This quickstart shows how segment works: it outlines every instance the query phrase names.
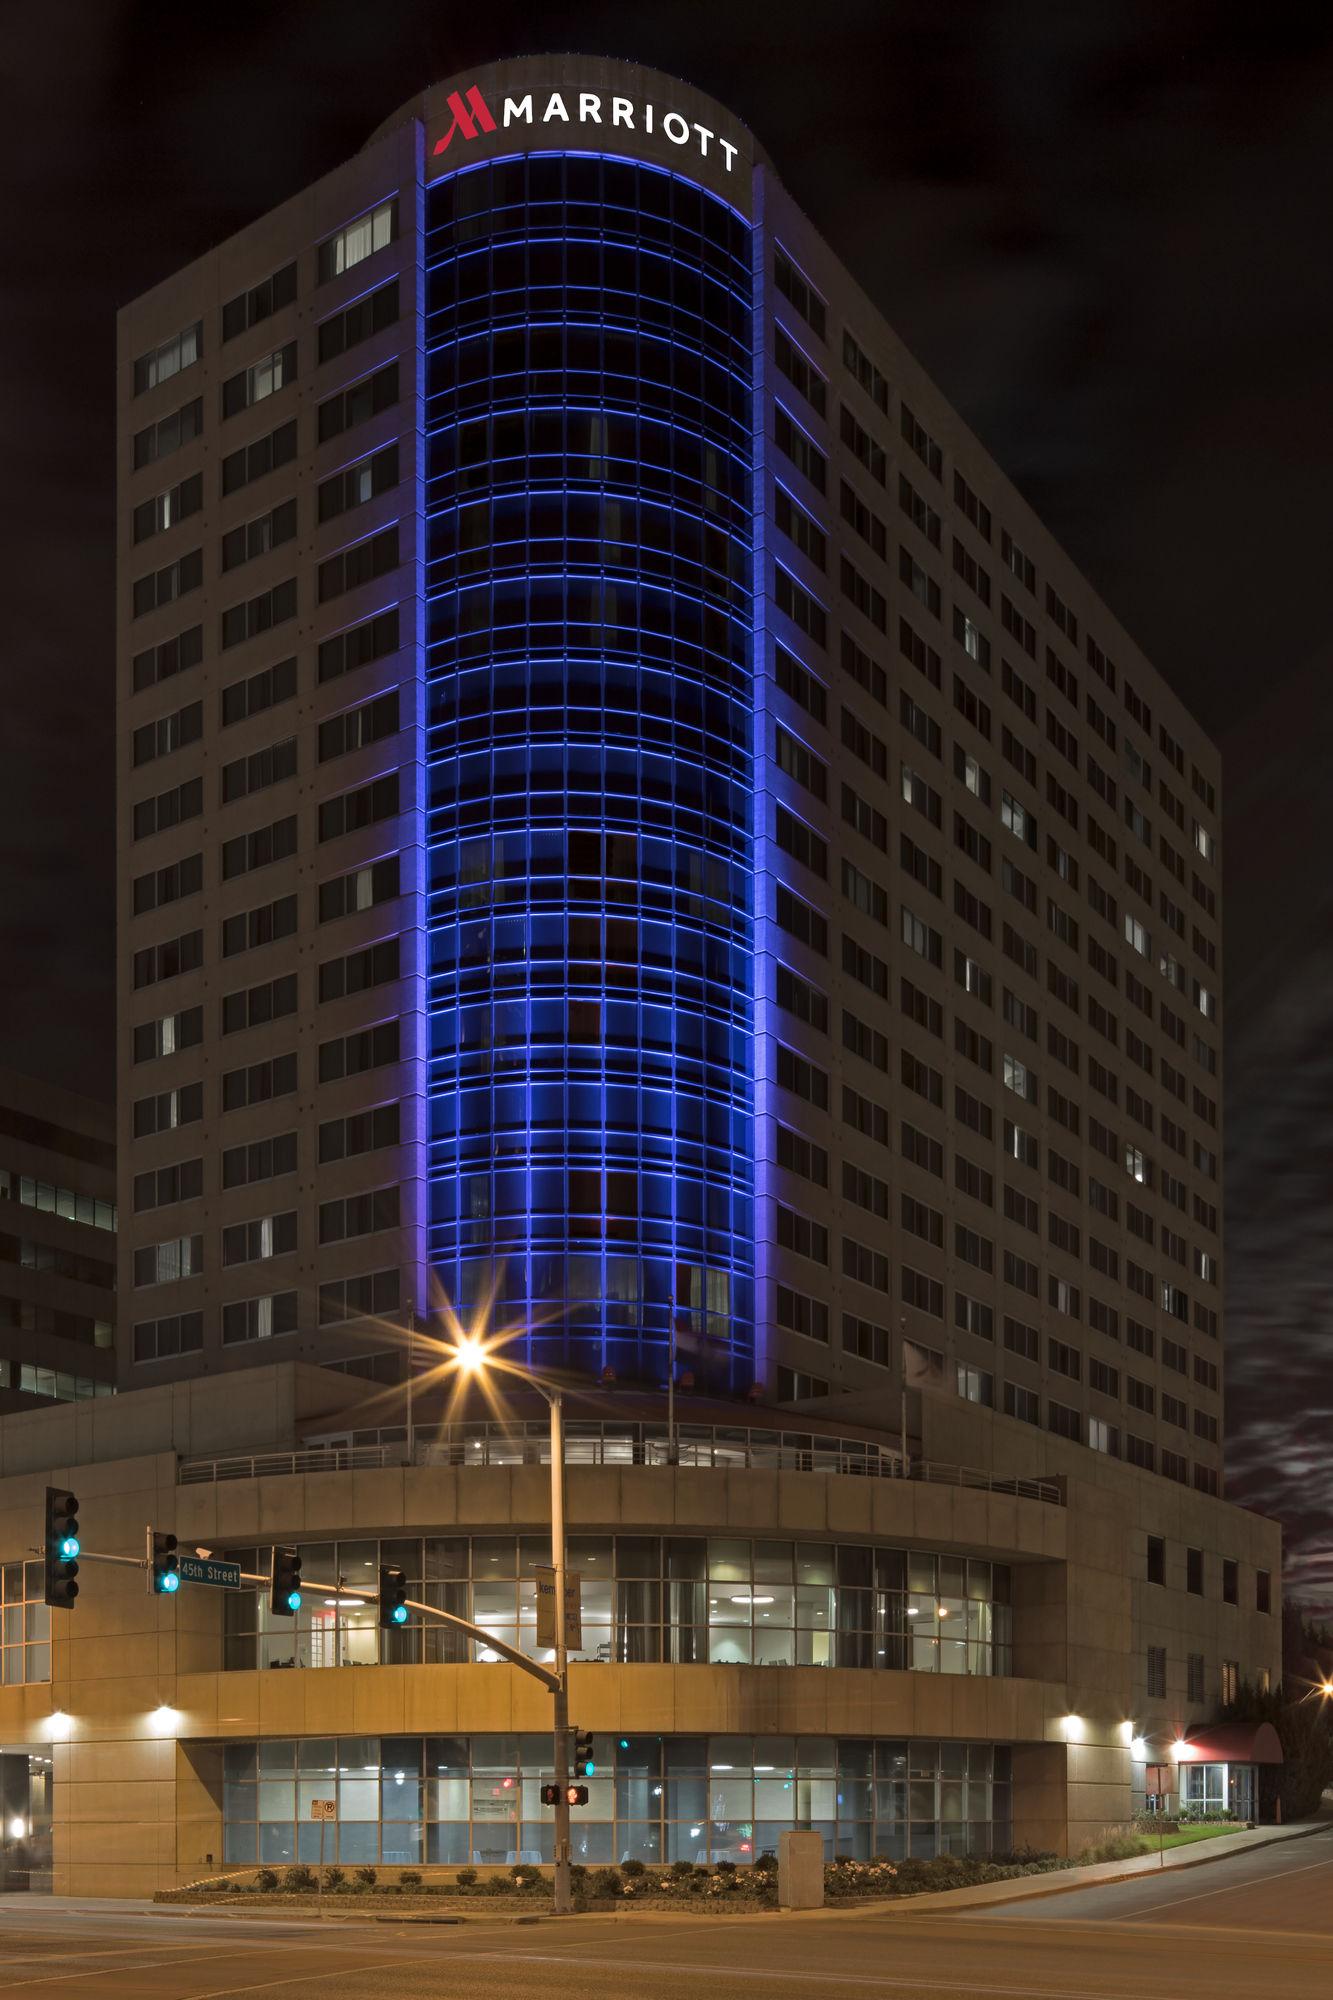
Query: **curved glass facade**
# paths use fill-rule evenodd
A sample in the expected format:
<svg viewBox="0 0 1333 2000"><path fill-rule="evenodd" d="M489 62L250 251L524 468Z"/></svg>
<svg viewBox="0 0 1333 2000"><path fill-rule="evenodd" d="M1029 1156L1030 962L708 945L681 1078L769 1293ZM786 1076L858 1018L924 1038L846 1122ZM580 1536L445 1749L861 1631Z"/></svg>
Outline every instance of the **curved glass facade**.
<svg viewBox="0 0 1333 2000"><path fill-rule="evenodd" d="M744 1390L753 1378L751 650L752 271L750 227L731 209L680 177L630 162L573 153L507 160L459 172L427 189L426 325L430 1026L430 1257L447 1299L464 1312L494 1296L496 1325L522 1325L525 1361L660 1383L677 1348L711 1387Z"/></svg>
<svg viewBox="0 0 1333 2000"><path fill-rule="evenodd" d="M746 1734L723 1736L625 1735L597 1739L598 1775L588 1781L589 1803L572 1813L572 1859L582 1863L754 1860L793 1827L821 1832L827 1859L1004 1853L1012 1846L1011 1751L1005 1744ZM230 1864L333 1860L346 1864L507 1863L551 1860L553 1821L540 1802L540 1784L551 1777L550 1734L277 1740L231 1744L225 1749L225 1861ZM333 1796L337 1804L337 1828L309 1824L309 1800Z"/></svg>
<svg viewBox="0 0 1333 2000"><path fill-rule="evenodd" d="M569 1563L581 1577L582 1643L570 1657L597 1662L840 1667L988 1676L1012 1672L1011 1571L988 1558L849 1543L829 1544L730 1536L576 1535L569 1540ZM551 1658L536 1645L537 1572L550 1560L548 1537L507 1534L310 1543L301 1550L307 1575L366 1582L382 1563L403 1569L411 1596L474 1623L537 1658ZM441 1623L415 1620L400 1632L380 1634L375 1606L310 1589L297 1618L271 1616L262 1591L227 1592L225 1666L232 1669L493 1661L497 1654ZM265 1552L240 1548L228 1554L253 1573Z"/></svg>

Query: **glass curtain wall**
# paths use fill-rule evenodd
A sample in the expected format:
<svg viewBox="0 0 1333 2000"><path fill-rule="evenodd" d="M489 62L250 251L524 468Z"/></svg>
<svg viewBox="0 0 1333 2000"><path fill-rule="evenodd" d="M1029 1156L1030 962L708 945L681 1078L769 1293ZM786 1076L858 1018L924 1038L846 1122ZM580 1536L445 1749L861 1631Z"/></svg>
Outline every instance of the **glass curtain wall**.
<svg viewBox="0 0 1333 2000"><path fill-rule="evenodd" d="M573 1858L587 1864L626 1860L751 1863L792 1827L821 1832L827 1858L1009 1852L1012 1844L1011 1758L1008 1746L983 1743L741 1735L705 1737L624 1736L607 1739L585 1806L573 1812ZM225 1757L225 1859L229 1864L319 1861L320 1826L308 1823L311 1799L334 1797L338 1822L325 1830L324 1860L350 1864L487 1863L551 1860L551 1816L540 1804L540 1786L550 1775L550 1736L511 1735L311 1739L229 1744Z"/></svg>
<svg viewBox="0 0 1333 2000"><path fill-rule="evenodd" d="M569 1540L569 1561L581 1576L583 1644L571 1657L601 1662L832 1666L1000 1676L1011 1673L1011 1574L1008 1566L987 1559L853 1544L832 1545L727 1537L575 1536ZM298 1618L273 1618L259 1592L229 1592L225 1600L227 1668L326 1667L375 1663L381 1657L399 1664L496 1660L498 1654L439 1623L415 1621L398 1633L379 1634L374 1607L338 1593L337 1582L372 1588L380 1561L404 1569L411 1596L486 1627L496 1638L540 1658L536 1643L536 1574L550 1559L545 1537L507 1535L309 1544L301 1550L306 1578L329 1580L329 1589L308 1588ZM260 1552L240 1549L230 1554L253 1571Z"/></svg>
<svg viewBox="0 0 1333 2000"><path fill-rule="evenodd" d="M447 1299L468 1315L494 1299L493 1325L521 1325L526 1362L658 1383L679 1352L705 1387L743 1390L753 1381L751 763L751 229L729 208L679 177L628 162L571 154L487 163L427 189L426 304L431 1259Z"/></svg>

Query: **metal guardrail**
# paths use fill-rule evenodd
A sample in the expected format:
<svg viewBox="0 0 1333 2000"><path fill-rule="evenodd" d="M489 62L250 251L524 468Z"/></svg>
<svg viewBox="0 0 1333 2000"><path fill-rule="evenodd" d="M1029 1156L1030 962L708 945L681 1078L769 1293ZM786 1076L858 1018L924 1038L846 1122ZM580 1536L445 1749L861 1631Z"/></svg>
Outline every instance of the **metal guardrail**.
<svg viewBox="0 0 1333 2000"><path fill-rule="evenodd" d="M1064 1491L1059 1481L1010 1477L971 1468L916 1462L905 1473L900 1453L862 1440L806 1438L799 1444L783 1440L786 1433L693 1427L678 1432L674 1456L676 1466L699 1469L757 1469L911 1480L1064 1504ZM294 1450L232 1457L185 1459L178 1466L178 1484L191 1485L317 1473L366 1471L406 1467L507 1468L548 1463L546 1442L541 1436L468 1425L427 1439L366 1442L323 1441ZM674 1460L667 1434L627 1435L624 1428L590 1429L589 1434L567 1437L566 1465L607 1467L668 1466Z"/></svg>

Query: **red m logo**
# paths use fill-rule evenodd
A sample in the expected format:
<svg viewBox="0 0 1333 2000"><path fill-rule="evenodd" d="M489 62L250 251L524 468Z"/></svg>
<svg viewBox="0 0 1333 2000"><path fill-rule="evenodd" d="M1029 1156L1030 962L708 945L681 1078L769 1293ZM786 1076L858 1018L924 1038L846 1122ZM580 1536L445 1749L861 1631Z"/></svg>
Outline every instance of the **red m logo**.
<svg viewBox="0 0 1333 2000"><path fill-rule="evenodd" d="M476 137L478 130L489 133L496 129L496 125L479 87L473 86L467 92L465 97L456 91L450 93L447 101L455 121L433 147L433 154L438 155L448 148L456 132L461 132L464 139L469 141Z"/></svg>

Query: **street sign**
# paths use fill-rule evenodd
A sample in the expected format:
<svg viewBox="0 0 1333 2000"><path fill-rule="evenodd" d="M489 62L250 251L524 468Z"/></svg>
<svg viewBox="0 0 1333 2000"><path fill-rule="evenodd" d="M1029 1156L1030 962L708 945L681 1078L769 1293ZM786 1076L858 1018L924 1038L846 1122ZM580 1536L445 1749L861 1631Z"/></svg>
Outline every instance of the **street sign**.
<svg viewBox="0 0 1333 2000"><path fill-rule="evenodd" d="M180 1581L233 1589L241 1588L241 1570L239 1562L230 1562L207 1558L200 1558L181 1554L178 1558L177 1566Z"/></svg>
<svg viewBox="0 0 1333 2000"><path fill-rule="evenodd" d="M336 1803L334 1799L317 1799L310 1800L310 1820L316 1822L333 1822L336 1818Z"/></svg>
<svg viewBox="0 0 1333 2000"><path fill-rule="evenodd" d="M537 1593L537 1645L544 1649L554 1649L556 1644L556 1603L554 1566L536 1567ZM567 1569L565 1573L565 1603L566 1645L569 1651L582 1649L581 1612L581 1574Z"/></svg>

